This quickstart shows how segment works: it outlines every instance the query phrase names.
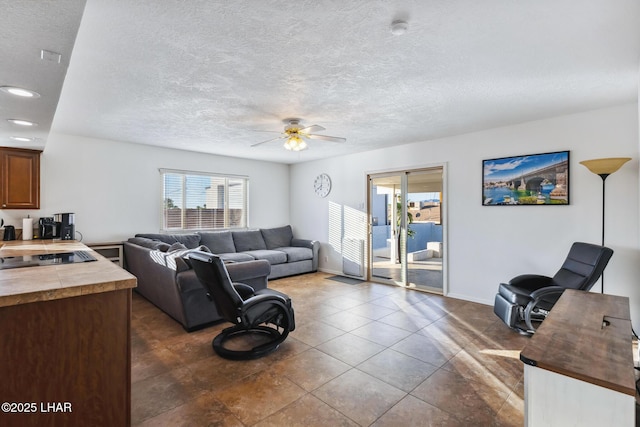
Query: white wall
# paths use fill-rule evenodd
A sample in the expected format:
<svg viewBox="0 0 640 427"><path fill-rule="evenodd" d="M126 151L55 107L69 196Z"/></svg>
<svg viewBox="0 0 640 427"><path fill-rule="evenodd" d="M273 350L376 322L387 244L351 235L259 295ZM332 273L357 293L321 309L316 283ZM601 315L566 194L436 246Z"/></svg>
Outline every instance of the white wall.
<svg viewBox="0 0 640 427"><path fill-rule="evenodd" d="M59 212L72 212L76 214L76 229L82 233L84 242L123 241L137 233L159 232L161 225L161 181L158 168L178 169L250 176L249 223L250 227L268 227L289 224L289 167L283 164L255 161L133 144L51 133L41 160L41 209L25 211L3 210L1 214L6 223L21 228L23 218L28 214L35 218L52 215Z"/></svg>
<svg viewBox="0 0 640 427"><path fill-rule="evenodd" d="M339 246L328 243L343 231L332 226L341 221L330 221L329 212L358 210L362 216L355 221L365 221L366 173L382 170L412 168L442 163L447 165L448 193L447 207L449 279L449 296L491 304L499 283L521 273L553 274L559 267L573 241L600 243L602 180L577 162L582 160L604 157L630 157L634 158L607 180L606 244L614 249L615 253L606 271L605 289L607 293L631 297L633 323L640 326L640 260L638 212L639 198L638 171L639 167L638 110L637 103L446 138L295 165L291 166L291 221L300 236L322 240L320 268L327 271L342 271ZM548 152L570 150L570 206L526 206L486 207L481 205L482 159ZM312 188L314 177L321 172L329 173L333 182L333 188L326 200L315 196Z"/></svg>
<svg viewBox="0 0 640 427"><path fill-rule="evenodd" d="M607 210L606 243L616 251L606 271L606 292L631 297L633 324L640 325L640 288L636 280L640 276L638 159L639 151L637 104L628 104L615 107L359 154L288 166L280 164L247 160L52 133L42 157L42 202L40 211L5 210L0 213L7 224L21 226L21 219L28 214L35 218L59 212L76 212L77 229L83 233L85 242L123 240L139 232L158 232L160 225L160 182L158 167L246 175L250 177L250 227L269 227L292 223L296 236L323 241L319 266L326 271L342 271L342 259L339 244L342 234L362 236L366 229L366 173L384 170L423 167L435 164L446 164L449 196L447 206L449 281L449 296L491 304L499 282L525 272L548 274L556 272L572 241L600 242L601 180L577 162L590 158L628 156L634 159L607 179ZM560 150L571 150L571 206L481 207L481 165L483 159ZM325 200L313 193L313 180L320 172L327 172L333 180L333 189Z"/></svg>

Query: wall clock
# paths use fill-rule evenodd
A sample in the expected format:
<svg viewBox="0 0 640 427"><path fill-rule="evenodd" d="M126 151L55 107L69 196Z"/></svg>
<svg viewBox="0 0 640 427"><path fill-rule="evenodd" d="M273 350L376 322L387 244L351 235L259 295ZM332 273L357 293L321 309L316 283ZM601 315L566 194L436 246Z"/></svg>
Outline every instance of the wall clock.
<svg viewBox="0 0 640 427"><path fill-rule="evenodd" d="M320 197L326 197L330 193L331 189L331 180L328 174L324 173L320 173L316 178L314 182L314 190L316 194Z"/></svg>

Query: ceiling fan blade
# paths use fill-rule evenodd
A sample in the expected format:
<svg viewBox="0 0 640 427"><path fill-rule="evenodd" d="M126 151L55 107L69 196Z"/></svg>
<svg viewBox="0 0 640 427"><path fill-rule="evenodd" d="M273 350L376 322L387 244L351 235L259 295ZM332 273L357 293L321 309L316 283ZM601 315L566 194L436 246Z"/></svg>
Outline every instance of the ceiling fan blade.
<svg viewBox="0 0 640 427"><path fill-rule="evenodd" d="M328 136L324 135L308 134L306 135L308 138L321 140L335 142L345 142L347 138Z"/></svg>
<svg viewBox="0 0 640 427"><path fill-rule="evenodd" d="M260 145L266 143L277 140L287 138L286 134L285 136L281 136L276 138L274 138L260 142L259 142L255 144L251 145L251 147L255 147Z"/></svg>
<svg viewBox="0 0 640 427"><path fill-rule="evenodd" d="M307 134L311 132L317 132L325 130L325 128L321 126L317 125L312 125L307 127L306 127L299 130L298 132L301 133L305 133Z"/></svg>
<svg viewBox="0 0 640 427"><path fill-rule="evenodd" d="M257 130L254 129L250 131L256 132L260 132L263 133L261 132L274 133L278 133L282 134L284 132L280 131L264 130Z"/></svg>

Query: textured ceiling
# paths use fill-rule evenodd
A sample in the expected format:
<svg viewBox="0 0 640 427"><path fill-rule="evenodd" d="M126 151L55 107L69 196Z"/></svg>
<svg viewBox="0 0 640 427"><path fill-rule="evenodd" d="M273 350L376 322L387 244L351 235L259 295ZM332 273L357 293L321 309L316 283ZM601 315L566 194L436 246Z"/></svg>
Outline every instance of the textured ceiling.
<svg viewBox="0 0 640 427"><path fill-rule="evenodd" d="M443 1L358 0L300 1L249 0L245 1L87 0L52 128L63 133L280 162L293 163L451 135L608 106L637 100L640 58L640 4L639 0ZM308 150L297 153L288 152L276 141L251 148L252 144L278 136L261 130L281 131L284 118L300 117L306 125L318 124L326 128L323 134L348 138L343 144L312 140ZM49 38L61 37L65 44L84 2L42 2L50 6L65 3L76 4L64 19L65 9L56 10L52 20L70 21L64 31L48 33ZM17 48L33 48L38 30L9 42ZM391 21L404 18L410 26L404 35L394 36L389 29ZM22 1L3 3L37 4L41 2Z"/></svg>
<svg viewBox="0 0 640 427"><path fill-rule="evenodd" d="M7 146L29 148L42 148L48 136L62 87L85 4L85 0L30 1L0 0L0 86L17 86L34 90L41 94L41 98L33 99L18 98L0 91L0 146ZM36 128L25 128L10 124L7 120L12 118L32 121L37 123ZM41 53L43 49L60 55L60 62L41 59ZM10 136L37 138L29 143L11 141Z"/></svg>

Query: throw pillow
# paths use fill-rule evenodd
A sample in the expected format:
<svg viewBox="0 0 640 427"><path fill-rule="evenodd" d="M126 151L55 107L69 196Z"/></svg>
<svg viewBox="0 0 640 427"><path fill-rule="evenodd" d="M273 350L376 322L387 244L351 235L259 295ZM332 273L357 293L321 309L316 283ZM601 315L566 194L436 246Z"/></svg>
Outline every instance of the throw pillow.
<svg viewBox="0 0 640 427"><path fill-rule="evenodd" d="M165 262L167 267L174 270L178 273L191 269L191 265L188 259L189 253L196 251L201 251L210 253L210 251L207 247L202 245L198 247L190 249L179 243L175 243L171 246L176 248L172 250L168 250L165 256ZM182 246L181 248L176 245Z"/></svg>
<svg viewBox="0 0 640 427"><path fill-rule="evenodd" d="M163 252L167 252L167 251L170 247L171 246L167 243L163 242L157 242L157 244L155 247L155 249L160 251Z"/></svg>
<svg viewBox="0 0 640 427"><path fill-rule="evenodd" d="M173 252L179 250L183 250L188 248L183 244L179 242L176 242L172 244L167 249L166 253Z"/></svg>

